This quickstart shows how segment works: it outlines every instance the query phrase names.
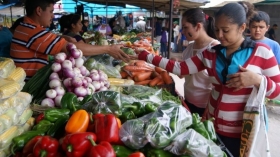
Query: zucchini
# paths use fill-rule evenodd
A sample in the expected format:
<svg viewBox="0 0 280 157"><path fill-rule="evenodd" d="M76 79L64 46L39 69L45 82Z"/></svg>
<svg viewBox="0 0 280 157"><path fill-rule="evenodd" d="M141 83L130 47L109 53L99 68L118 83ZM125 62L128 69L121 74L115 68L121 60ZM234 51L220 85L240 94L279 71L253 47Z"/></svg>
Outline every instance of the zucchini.
<svg viewBox="0 0 280 157"><path fill-rule="evenodd" d="M69 118L69 116L65 116L57 120L54 124L54 125L51 126L47 133L47 135L49 135L53 137L54 137L59 134L60 129L61 130L64 130L65 125Z"/></svg>

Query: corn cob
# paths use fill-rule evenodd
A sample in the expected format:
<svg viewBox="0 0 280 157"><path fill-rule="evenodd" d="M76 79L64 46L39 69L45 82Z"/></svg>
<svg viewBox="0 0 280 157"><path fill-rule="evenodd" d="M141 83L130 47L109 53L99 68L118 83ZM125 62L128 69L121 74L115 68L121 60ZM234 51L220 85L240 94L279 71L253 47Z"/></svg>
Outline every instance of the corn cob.
<svg viewBox="0 0 280 157"><path fill-rule="evenodd" d="M8 98L14 95L21 90L21 85L19 83L12 81L14 82L11 82L0 87L0 99L3 99Z"/></svg>
<svg viewBox="0 0 280 157"><path fill-rule="evenodd" d="M19 82L23 82L26 76L26 74L23 68L19 67L18 67L7 77L7 81L8 80Z"/></svg>
<svg viewBox="0 0 280 157"><path fill-rule="evenodd" d="M18 135L18 128L17 126L13 126L0 135L0 149L5 148L3 147L7 147L6 146L11 144L13 138Z"/></svg>
<svg viewBox="0 0 280 157"><path fill-rule="evenodd" d="M19 118L19 123L17 124L21 125L27 122L30 117L32 116L33 112L30 108L29 108L25 110Z"/></svg>
<svg viewBox="0 0 280 157"><path fill-rule="evenodd" d="M0 57L0 76L1 78L5 78L8 77L8 76L16 67L13 60L9 58Z"/></svg>
<svg viewBox="0 0 280 157"><path fill-rule="evenodd" d="M1 115L0 118L0 123L1 123L4 125L0 128L3 130L5 130L9 128L10 126L11 128L12 122L11 118L6 115Z"/></svg>

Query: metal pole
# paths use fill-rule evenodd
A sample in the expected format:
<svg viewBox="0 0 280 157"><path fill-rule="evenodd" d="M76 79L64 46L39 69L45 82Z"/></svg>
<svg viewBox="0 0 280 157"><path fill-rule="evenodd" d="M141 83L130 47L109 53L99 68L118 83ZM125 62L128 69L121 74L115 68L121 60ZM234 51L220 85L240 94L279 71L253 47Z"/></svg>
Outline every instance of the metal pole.
<svg viewBox="0 0 280 157"><path fill-rule="evenodd" d="M12 12L12 6L10 6L10 11L11 21L12 26L13 25Z"/></svg>
<svg viewBox="0 0 280 157"><path fill-rule="evenodd" d="M170 54L171 42L171 37L172 39L171 35L173 35L172 32L173 28L172 23L173 25L173 16L172 18L173 10L173 0L170 0L170 4L169 7L170 5L169 12L169 30L168 43L167 50L168 48L167 54L168 58L170 58Z"/></svg>
<svg viewBox="0 0 280 157"><path fill-rule="evenodd" d="M153 0L152 9L152 34L151 32L152 36L152 45L154 45L154 26L155 28L154 18L155 14L154 16L155 9L155 5L154 0Z"/></svg>
<svg viewBox="0 0 280 157"><path fill-rule="evenodd" d="M108 1L106 0L106 25L107 23L108 11Z"/></svg>

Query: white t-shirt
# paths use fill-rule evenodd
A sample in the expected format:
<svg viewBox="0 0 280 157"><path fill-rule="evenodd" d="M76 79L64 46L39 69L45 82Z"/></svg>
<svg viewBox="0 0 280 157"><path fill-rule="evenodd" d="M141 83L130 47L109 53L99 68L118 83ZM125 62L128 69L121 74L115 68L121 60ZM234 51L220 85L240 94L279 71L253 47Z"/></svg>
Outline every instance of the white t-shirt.
<svg viewBox="0 0 280 157"><path fill-rule="evenodd" d="M146 22L142 20L139 20L136 24L136 29L137 29L142 32L145 32Z"/></svg>
<svg viewBox="0 0 280 157"><path fill-rule="evenodd" d="M206 108L208 101L210 97L210 93L212 89L212 85L207 72L208 71L204 70L197 73L185 76L184 91L184 95L186 100L191 103L200 108ZM214 41L219 42L216 40L211 41L206 47L199 49L193 49L194 42L190 43L187 47L183 52L183 60L185 60L194 56L198 53L202 53L205 50L212 47L213 46L212 44Z"/></svg>

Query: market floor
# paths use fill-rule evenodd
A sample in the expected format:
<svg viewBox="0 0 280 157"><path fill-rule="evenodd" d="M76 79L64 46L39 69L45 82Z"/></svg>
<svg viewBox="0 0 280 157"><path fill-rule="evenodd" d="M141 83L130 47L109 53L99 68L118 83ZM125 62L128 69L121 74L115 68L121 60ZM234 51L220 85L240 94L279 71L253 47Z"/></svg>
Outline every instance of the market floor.
<svg viewBox="0 0 280 157"><path fill-rule="evenodd" d="M268 104L267 108L269 120L269 124L268 135L270 147L271 155L271 157L278 157L280 153L279 145L278 145L280 142L280 135L279 137L280 129L280 105ZM170 74L174 80L177 92L182 96L184 96L184 84L185 80L182 78L181 80L177 75L171 74ZM182 57L182 53L171 53L170 56L170 58L180 58Z"/></svg>

